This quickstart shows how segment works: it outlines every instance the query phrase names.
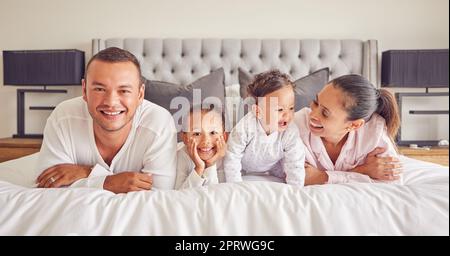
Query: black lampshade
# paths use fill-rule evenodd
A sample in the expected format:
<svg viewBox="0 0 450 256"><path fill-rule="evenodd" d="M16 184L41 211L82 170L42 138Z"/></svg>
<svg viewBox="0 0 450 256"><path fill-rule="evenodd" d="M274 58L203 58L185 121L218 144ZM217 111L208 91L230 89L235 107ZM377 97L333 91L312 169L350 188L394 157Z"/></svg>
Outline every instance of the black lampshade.
<svg viewBox="0 0 450 256"><path fill-rule="evenodd" d="M449 53L448 49L433 49L429 50L393 50L382 52L382 73L381 82L382 86L391 87L418 87L422 88L445 87L449 87Z"/></svg>
<svg viewBox="0 0 450 256"><path fill-rule="evenodd" d="M38 50L16 51L3 51L4 85L80 85L84 75L85 61L84 52L78 50L71 49L67 50Z"/></svg>

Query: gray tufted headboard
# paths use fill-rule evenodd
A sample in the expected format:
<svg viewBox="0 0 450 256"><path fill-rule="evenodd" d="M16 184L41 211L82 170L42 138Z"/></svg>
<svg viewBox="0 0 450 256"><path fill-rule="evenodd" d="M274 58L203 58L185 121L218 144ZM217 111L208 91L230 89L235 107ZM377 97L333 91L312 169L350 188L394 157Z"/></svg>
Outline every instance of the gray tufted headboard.
<svg viewBox="0 0 450 256"><path fill-rule="evenodd" d="M276 68L291 75L292 79L297 79L323 67L330 67L331 79L342 75L351 73L363 75L371 81L374 85L378 86L377 74L378 64L377 40L319 40L309 39L305 40L293 39L170 39L148 38L115 38L113 39L92 39L92 53L94 54L103 49L114 46L125 49L133 53L141 63L143 75L148 79L157 80L181 84L186 84L218 68L223 67L225 71L225 84L229 85L238 83L238 66L254 74L271 69Z"/></svg>

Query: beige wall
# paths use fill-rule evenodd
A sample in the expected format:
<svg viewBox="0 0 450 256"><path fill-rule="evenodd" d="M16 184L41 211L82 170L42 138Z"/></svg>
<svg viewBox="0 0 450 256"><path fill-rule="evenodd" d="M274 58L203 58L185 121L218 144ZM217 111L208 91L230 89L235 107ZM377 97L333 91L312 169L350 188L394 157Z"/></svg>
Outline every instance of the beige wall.
<svg viewBox="0 0 450 256"><path fill-rule="evenodd" d="M45 49L72 48L84 50L90 58L90 38L129 37L184 37L285 38L337 38L378 39L381 51L388 49L441 48L449 48L449 0L258 0L224 0L220 1L206 0L94 0L0 0L0 50ZM7 137L16 132L16 87L3 87L3 68L0 62L0 137ZM27 132L41 132L48 112L34 111L27 116ZM63 98L81 95L79 87L69 88L69 95L31 96L34 105L57 102Z"/></svg>

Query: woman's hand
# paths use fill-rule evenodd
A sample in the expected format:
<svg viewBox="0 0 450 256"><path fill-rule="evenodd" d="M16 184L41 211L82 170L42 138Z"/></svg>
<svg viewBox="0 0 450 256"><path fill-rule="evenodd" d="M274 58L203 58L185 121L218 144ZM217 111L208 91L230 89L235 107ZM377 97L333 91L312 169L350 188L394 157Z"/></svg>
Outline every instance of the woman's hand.
<svg viewBox="0 0 450 256"><path fill-rule="evenodd" d="M402 172L402 165L398 158L392 157L381 157L377 155L381 154L387 150L384 148L377 147L371 152L367 156L364 164L359 166L352 170L359 173L367 175L373 179L382 180L397 180L401 177L399 176Z"/></svg>
<svg viewBox="0 0 450 256"><path fill-rule="evenodd" d="M309 185L324 184L328 182L328 174L324 171L322 171L318 169L306 162L305 163L305 186Z"/></svg>

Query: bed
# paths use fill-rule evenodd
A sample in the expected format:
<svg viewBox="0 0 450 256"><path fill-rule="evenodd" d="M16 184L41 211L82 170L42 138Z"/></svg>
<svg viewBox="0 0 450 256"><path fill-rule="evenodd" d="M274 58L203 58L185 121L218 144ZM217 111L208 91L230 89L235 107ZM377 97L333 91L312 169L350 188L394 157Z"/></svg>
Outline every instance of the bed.
<svg viewBox="0 0 450 256"><path fill-rule="evenodd" d="M35 175L33 171L38 153L0 164L0 235L449 235L448 201L449 189L448 167L402 157L404 165L404 185L372 184L359 183L311 186L301 188L251 177L245 182L231 184L227 183L186 190L137 192L116 195L107 191L83 188L39 189L33 187ZM306 40L208 39L93 39L93 54L106 47L115 46L127 49L136 55L142 64L145 78L181 83L186 83L215 68L224 67L226 87L238 83L237 68L242 67L256 73L269 68L278 68L295 78L303 76L323 67L330 67L331 78L350 73L362 74L377 85L377 42L373 40Z"/></svg>

